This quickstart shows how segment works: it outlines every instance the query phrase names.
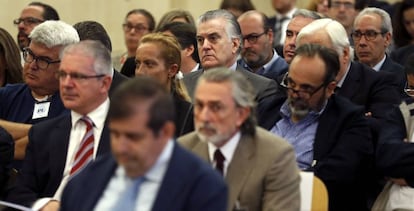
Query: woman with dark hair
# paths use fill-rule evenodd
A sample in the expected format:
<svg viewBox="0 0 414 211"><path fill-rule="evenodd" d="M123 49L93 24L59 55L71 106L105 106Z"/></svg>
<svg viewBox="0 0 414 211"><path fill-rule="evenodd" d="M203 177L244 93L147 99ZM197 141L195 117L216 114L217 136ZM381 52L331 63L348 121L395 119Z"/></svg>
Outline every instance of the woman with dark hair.
<svg viewBox="0 0 414 211"><path fill-rule="evenodd" d="M397 48L398 48L409 45L410 44L414 44L414 1L412 0L403 0L401 3L397 4L397 6L393 20L393 24L394 34L393 32L394 42Z"/></svg>
<svg viewBox="0 0 414 211"><path fill-rule="evenodd" d="M0 27L0 87L2 87L9 83L19 83L23 82L22 75L22 66L20 52L18 47L11 35L4 29Z"/></svg>

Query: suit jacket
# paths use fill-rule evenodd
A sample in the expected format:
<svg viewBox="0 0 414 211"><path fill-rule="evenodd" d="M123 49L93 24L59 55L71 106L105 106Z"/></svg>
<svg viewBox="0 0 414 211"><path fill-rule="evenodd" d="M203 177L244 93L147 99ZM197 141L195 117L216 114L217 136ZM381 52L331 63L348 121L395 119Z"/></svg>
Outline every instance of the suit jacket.
<svg viewBox="0 0 414 211"><path fill-rule="evenodd" d="M114 72L111 85L109 91L109 96L111 96L113 92L116 88L118 86L123 82L127 80L128 78L120 73L116 70L115 69L113 70Z"/></svg>
<svg viewBox="0 0 414 211"><path fill-rule="evenodd" d="M300 202L300 198L299 185L300 179L293 149L286 141L262 129L257 127L255 136L242 135L234 154L232 160L227 169L227 174L225 179L229 188L229 192L228 211L232 211L235 207L236 201L240 203L241 207L256 211L265 210L299 210ZM194 132L179 138L179 143L205 160L211 162L208 155L208 144L200 140L195 132Z"/></svg>
<svg viewBox="0 0 414 211"><path fill-rule="evenodd" d="M0 200L2 200L4 196L4 192L9 181L10 174L12 167L12 163L14 156L14 141L11 135L2 127L0 127Z"/></svg>
<svg viewBox="0 0 414 211"><path fill-rule="evenodd" d="M414 98L408 98L402 102L400 106L395 106L388 114L387 120L383 125L377 147L376 154L377 167L384 176L394 178L404 178L411 187L414 187L414 161L413 157L414 153L414 146L411 142L414 130Z"/></svg>
<svg viewBox="0 0 414 211"><path fill-rule="evenodd" d="M263 73L255 73L267 78L275 80L277 83L279 77L287 72L288 70L289 65L286 62L282 57L280 57L277 59L272 63L267 71ZM238 65L246 69L246 70L250 70L248 66L243 59L239 59L238 61Z"/></svg>
<svg viewBox="0 0 414 211"><path fill-rule="evenodd" d="M173 96L174 104L176 112L175 123L176 129L175 133L175 137L178 137L194 130L193 115L193 107L191 103L181 99L178 96L175 92L173 92Z"/></svg>
<svg viewBox="0 0 414 211"><path fill-rule="evenodd" d="M406 62L410 55L414 53L414 44L411 44L409 45L393 50L390 56L392 59L394 61L400 64L401 65L405 65Z"/></svg>
<svg viewBox="0 0 414 211"><path fill-rule="evenodd" d="M399 85L399 90L401 94L401 96L404 96L405 94L404 89L407 82L406 74L403 66L395 62L387 55L386 54L386 58L383 64L380 68L380 71L385 71L392 74L391 75L394 77L394 83Z"/></svg>
<svg viewBox="0 0 414 211"><path fill-rule="evenodd" d="M217 172L201 160L175 143L172 156L152 207L152 211L163 211L167 210L172 211L208 211L213 210L222 211L226 209L227 203L227 188L224 181ZM112 155L107 155L96 161L69 182L63 193L61 204L61 211L70 211L74 210L81 211L86 211L93 210L104 191L111 178L114 174L117 167L117 164Z"/></svg>
<svg viewBox="0 0 414 211"><path fill-rule="evenodd" d="M351 100L355 104L364 106L366 112L371 112L373 117L380 118L385 118L385 115L389 109L393 104L399 104L401 101L399 89L399 84L396 84L393 77L388 77L391 75L386 72L376 72L367 66L357 62L352 62L348 73L340 90L336 92L339 96L345 97Z"/></svg>
<svg viewBox="0 0 414 211"><path fill-rule="evenodd" d="M39 198L46 197L53 197L60 184L62 179L65 166L71 127L71 116L68 114L33 125L29 132L29 143L27 147L26 154L22 168L15 184L8 193L7 201L29 206ZM101 155L110 151L109 130L104 126L99 144L97 152L97 156Z"/></svg>
<svg viewBox="0 0 414 211"><path fill-rule="evenodd" d="M317 130L315 136L313 147L314 152L313 159L313 167L309 170L314 171L315 175L319 177L327 187L329 196L329 206L330 210L367 210L366 199L368 194L366 181L369 181L368 172L372 167L373 145L371 140L370 129L367 121L364 116L363 108L355 105L345 98L333 95L329 100L323 112L319 118ZM281 119L280 113L276 113L272 117L273 123L269 130Z"/></svg>
<svg viewBox="0 0 414 211"><path fill-rule="evenodd" d="M261 127L263 120L264 122L267 117L270 114L266 112L269 108L273 104L276 99L276 92L278 87L275 81L256 74L249 71L245 69L238 65L237 67L237 71L243 74L251 83L255 91L256 100L257 104L257 115L258 123ZM203 71L202 69L197 71L186 74L183 79L190 97L194 99L194 92L196 87L197 79L202 75Z"/></svg>

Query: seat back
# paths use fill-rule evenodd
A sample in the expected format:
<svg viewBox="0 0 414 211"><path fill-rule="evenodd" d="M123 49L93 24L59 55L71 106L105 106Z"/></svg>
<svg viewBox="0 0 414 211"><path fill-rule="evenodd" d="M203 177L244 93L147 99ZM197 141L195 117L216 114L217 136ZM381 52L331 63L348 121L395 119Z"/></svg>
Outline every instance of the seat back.
<svg viewBox="0 0 414 211"><path fill-rule="evenodd" d="M328 211L328 192L326 187L322 181L311 172L300 172L301 178L300 190L301 194L301 210L322 211Z"/></svg>

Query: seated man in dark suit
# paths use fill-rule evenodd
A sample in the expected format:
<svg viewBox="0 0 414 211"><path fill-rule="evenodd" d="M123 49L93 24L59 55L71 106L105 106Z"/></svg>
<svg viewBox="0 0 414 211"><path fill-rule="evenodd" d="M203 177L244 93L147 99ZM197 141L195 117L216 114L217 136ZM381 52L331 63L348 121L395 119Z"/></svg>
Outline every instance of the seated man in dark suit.
<svg viewBox="0 0 414 211"><path fill-rule="evenodd" d="M252 210L256 211L275 210L299 210L300 201L299 186L299 176L292 147L284 140L256 126L254 111L255 104L253 88L247 80L241 73L232 71L226 68L217 68L208 71L200 77L195 93L194 112L195 131L179 138L180 144L198 155L215 167L225 178L229 187L229 196L228 211L239 210Z"/></svg>
<svg viewBox="0 0 414 211"><path fill-rule="evenodd" d="M83 210L95 210L104 211L108 210L173 211L225 211L227 204L227 188L223 180L218 173L196 156L180 147L173 139L175 127L174 120L175 113L173 100L170 94L163 85L152 79L140 76L121 85L116 91L113 96L108 114L109 126L111 133L111 144L112 154L106 155L89 166L76 177L71 180L64 191L62 201L62 211Z"/></svg>
<svg viewBox="0 0 414 211"><path fill-rule="evenodd" d="M68 114L36 124L31 129L29 133L29 143L23 166L15 184L8 193L7 201L31 207L36 200L33 209L48 208L57 209L62 191L68 180L78 173L91 161L100 155L109 151L109 132L105 125L105 120L109 105L108 91L111 85L112 65L110 53L99 41L86 40L66 47L61 54L61 64L56 76L59 80L61 98L66 108L72 111Z"/></svg>
<svg viewBox="0 0 414 211"><path fill-rule="evenodd" d="M351 36L354 42L355 50L358 61L371 67L376 71L385 71L392 74L400 88L400 93L404 94L403 90L406 83L406 76L402 66L392 60L386 53L387 48L391 45L393 28L392 28L391 19L387 12L378 8L366 8L360 12L355 19L353 32Z"/></svg>
<svg viewBox="0 0 414 211"><path fill-rule="evenodd" d="M269 114L265 112L275 97L277 88L277 85L275 81L264 77L246 70L237 64L237 59L242 46L242 38L240 26L234 16L229 12L225 10L215 10L207 12L200 17L198 21L197 32L197 42L201 65L204 69L187 74L183 79L189 94L193 99L197 79L206 71L215 67L225 67L242 73L253 85L255 93L255 98L258 105L257 113L259 125L261 125L261 121L265 119Z"/></svg>
<svg viewBox="0 0 414 211"><path fill-rule="evenodd" d="M333 93L336 86L335 78L339 68L339 62L337 53L330 49L314 44L305 44L296 49L296 55L290 65L289 71L284 83L287 89L288 97L281 107L278 114L273 115L274 125L271 129L273 133L284 137L295 149L297 162L300 169L313 171L324 183L327 187L329 195L329 210L366 210L365 187L366 172L364 171L373 152L373 148L368 123L365 118L363 107L355 105L348 100Z"/></svg>
<svg viewBox="0 0 414 211"><path fill-rule="evenodd" d="M271 79L277 80L277 78L287 72L288 66L286 62L273 48L274 33L271 26L268 24L267 15L255 10L246 12L239 16L238 20L242 33L243 38L242 41L241 59L238 60L238 64L247 70Z"/></svg>
<svg viewBox="0 0 414 211"><path fill-rule="evenodd" d="M73 26L77 31L79 35L80 40L96 40L100 42L111 52L112 52L112 44L110 38L105 29L100 23L93 21L84 21L74 24ZM116 87L128 79L127 77L117 71L117 70L113 69L112 76L112 81L111 86L109 92L109 96L111 96Z"/></svg>

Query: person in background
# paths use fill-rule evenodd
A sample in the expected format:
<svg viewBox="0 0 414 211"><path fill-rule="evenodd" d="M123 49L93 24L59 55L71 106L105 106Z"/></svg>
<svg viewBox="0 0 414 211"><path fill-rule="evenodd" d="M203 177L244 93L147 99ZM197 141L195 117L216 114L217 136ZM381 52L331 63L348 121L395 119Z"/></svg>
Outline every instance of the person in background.
<svg viewBox="0 0 414 211"><path fill-rule="evenodd" d="M391 54L391 58L395 61L402 65L405 64L409 55L414 52L414 1L410 0L404 0L401 2L397 3L396 8L393 19L392 18L393 23L393 27L394 49Z"/></svg>
<svg viewBox="0 0 414 211"><path fill-rule="evenodd" d="M158 32L163 26L172 22L179 22L191 24L194 28L195 26L195 22L193 17L190 12L186 10L176 9L168 12L163 15L158 23L156 28L155 31Z"/></svg>
<svg viewBox="0 0 414 211"><path fill-rule="evenodd" d="M25 48L29 46L30 40L29 36L34 27L47 20L59 20L59 16L56 10L52 6L45 4L41 2L31 2L22 10L19 18L12 21L18 27L17 41L21 51Z"/></svg>
<svg viewBox="0 0 414 211"><path fill-rule="evenodd" d="M237 18L242 14L246 12L251 10L255 10L255 8L251 0L222 0L219 9L224 9L228 11L234 15Z"/></svg>
<svg viewBox="0 0 414 211"><path fill-rule="evenodd" d="M196 28L192 24L177 22L173 22L164 25L163 27L159 28L159 32L172 35L176 38L179 43L181 47L181 66L179 71L176 76L178 79L182 79L188 73L196 71L201 68L200 63L198 52L196 36Z"/></svg>
<svg viewBox="0 0 414 211"><path fill-rule="evenodd" d="M269 23L272 27L274 35L274 38L273 43L275 48L279 55L282 55L283 48L283 44L285 40L285 33L287 26L289 22L292 18L293 13L296 11L296 0L271 0L273 8L274 8L275 12L275 16L269 18Z"/></svg>
<svg viewBox="0 0 414 211"><path fill-rule="evenodd" d="M154 18L152 14L148 11L144 9L134 9L129 11L126 16L122 25L124 36L125 45L128 50L120 55L116 55L113 59L115 69L120 70L121 73L128 77L134 77L134 63L127 63L129 64L124 66L125 62L126 64L127 59L134 60L136 49L142 36L148 33L150 33L155 29L156 23Z"/></svg>
<svg viewBox="0 0 414 211"><path fill-rule="evenodd" d="M173 98L176 111L175 121L174 121L176 129L174 137L178 137L194 130L193 119L193 109L190 98L182 81L176 78L176 74L180 70L181 60L180 46L177 40L172 36L159 33L150 33L142 38L136 52L135 60L136 64L136 68L135 72L136 76L142 75L146 75L154 78L163 85L171 94Z"/></svg>
<svg viewBox="0 0 414 211"><path fill-rule="evenodd" d="M308 10L320 13L322 15L327 16L328 10L328 0L311 0L310 2L309 0L308 6L305 8Z"/></svg>
<svg viewBox="0 0 414 211"><path fill-rule="evenodd" d="M21 62L21 58L18 47L11 35L4 29L0 27L0 87L4 87L6 84L23 83L23 72Z"/></svg>

